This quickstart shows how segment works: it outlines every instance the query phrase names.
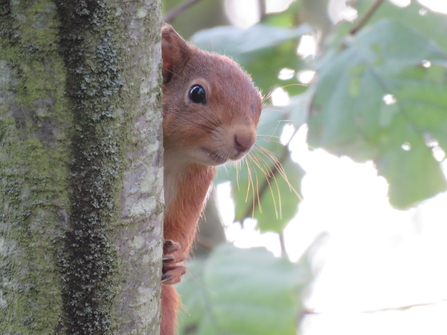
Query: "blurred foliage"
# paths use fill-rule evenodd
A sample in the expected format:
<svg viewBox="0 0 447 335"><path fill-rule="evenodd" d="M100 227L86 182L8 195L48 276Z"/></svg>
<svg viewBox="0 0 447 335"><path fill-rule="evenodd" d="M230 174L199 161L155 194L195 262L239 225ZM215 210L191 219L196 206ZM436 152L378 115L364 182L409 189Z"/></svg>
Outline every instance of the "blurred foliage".
<svg viewBox="0 0 447 335"><path fill-rule="evenodd" d="M447 27L447 15L435 13L415 2L404 8L397 7L385 1L357 35L345 35L351 24L341 22L338 38L334 39L327 50L315 61L315 67L318 71L318 79L313 88L315 92L309 122L309 144L314 147L322 147L336 155L347 155L357 161L371 160L375 162L379 174L385 177L389 184L389 196L391 204L399 208L408 208L447 189L447 184L439 162L433 156L434 150L447 149L447 102L445 92L447 88L447 43L444 35ZM357 1L360 16L371 7L373 1Z"/></svg>
<svg viewBox="0 0 447 335"><path fill-rule="evenodd" d="M347 155L357 161L374 160L379 173L385 177L390 184L389 195L391 203L397 207L407 207L434 195L446 189L447 184L439 163L433 157L432 148L427 141L436 139L447 150L447 100L446 53L434 43L413 30L394 20L381 20L370 28L360 32L343 50L324 60L320 69L311 111L312 113L309 124L309 144L315 147L323 147L339 155Z"/></svg>
<svg viewBox="0 0 447 335"><path fill-rule="evenodd" d="M374 161L379 174L388 180L390 203L399 208L408 208L447 189L447 183L440 165L443 158L433 154L447 151L447 93L447 16L430 10L413 0L411 5L401 8L385 0L375 11L371 11L375 0L353 0L348 3L358 12L358 18L352 22L342 21L332 24L329 14L330 0L295 0L284 12L262 15L261 22L247 29L221 26L195 32L191 40L202 48L223 53L238 61L252 76L256 84L266 95L265 108L258 127L258 141L250 156L233 168L227 167L218 172L217 184L230 180L236 208L236 221L243 222L244 218L255 216L260 230L280 233L298 210L300 186L304 171L291 159L288 144L280 141L285 126L298 130L304 124L309 125L308 142L311 148L322 148L336 155L346 155L359 162ZM288 264L284 259L276 259L268 252L260 249L240 250L225 245L214 250L206 260L197 260L189 265L191 274L179 288L186 308L180 322L183 334L294 334L300 305L291 289L309 278L299 265ZM314 35L318 48L316 56L304 59L296 54L302 35ZM271 106L270 93L279 87L288 93L291 102L286 106ZM301 85L296 75L303 70L316 70L315 79L308 85ZM279 73L284 67L295 73L287 80L279 80ZM276 309L285 307L284 314L276 315ZM371 12L372 16L360 25L363 17ZM208 15L203 13L193 19L199 21ZM176 25L180 33L190 27ZM278 317L277 322L272 322L272 316Z"/></svg>
<svg viewBox="0 0 447 335"><path fill-rule="evenodd" d="M208 258L192 260L188 264L189 272L185 275L183 280L177 287L179 293L182 297L184 307L180 313L178 329L180 335L194 334L199 335L236 334L253 335L295 335L297 327L297 316L304 312L302 302L303 296L312 277L307 253L299 263L292 263L285 258L277 258L263 248L240 249L228 244L223 244L215 249Z"/></svg>
<svg viewBox="0 0 447 335"><path fill-rule="evenodd" d="M203 0L198 2L175 17L174 21L170 23L176 30L180 32L183 37L187 39L197 31L203 29L213 27L217 25L226 25L230 23L225 13L222 0ZM163 8L163 15L188 0L162 0Z"/></svg>
<svg viewBox="0 0 447 335"><path fill-rule="evenodd" d="M299 26L301 21L300 19L300 15L302 12L302 1L295 1L289 6L288 10L282 12L269 14L263 16L262 21L263 23L268 24L272 26L278 27L289 28ZM308 22L310 21L305 21Z"/></svg>
<svg viewBox="0 0 447 335"><path fill-rule="evenodd" d="M418 3L417 1L413 0L411 4L404 8L397 7L387 0L379 7L377 11L370 20L368 20L366 27L371 27L375 25L380 21L384 19L391 19L399 22L403 25L416 31L425 37L427 42L431 41L435 42L445 51L447 51L447 39L444 37L447 30L447 19L445 14L434 12ZM368 10L374 1L370 0L364 0L360 1L355 1L360 16Z"/></svg>
<svg viewBox="0 0 447 335"><path fill-rule="evenodd" d="M334 30L333 23L329 15L331 2L330 0L302 0L300 1L296 1L302 3L301 7L298 14L302 21L311 25L314 29L315 35L318 39L323 40Z"/></svg>

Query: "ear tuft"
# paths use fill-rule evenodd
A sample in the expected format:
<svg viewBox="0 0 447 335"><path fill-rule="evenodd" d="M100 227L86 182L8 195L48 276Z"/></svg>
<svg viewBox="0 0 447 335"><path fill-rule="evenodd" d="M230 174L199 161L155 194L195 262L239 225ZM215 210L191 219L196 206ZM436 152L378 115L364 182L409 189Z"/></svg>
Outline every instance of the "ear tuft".
<svg viewBox="0 0 447 335"><path fill-rule="evenodd" d="M176 72L177 68L187 60L190 47L184 39L169 25L165 24L162 28L162 52L163 66L162 71L163 79L163 83L166 83L170 81L172 76Z"/></svg>

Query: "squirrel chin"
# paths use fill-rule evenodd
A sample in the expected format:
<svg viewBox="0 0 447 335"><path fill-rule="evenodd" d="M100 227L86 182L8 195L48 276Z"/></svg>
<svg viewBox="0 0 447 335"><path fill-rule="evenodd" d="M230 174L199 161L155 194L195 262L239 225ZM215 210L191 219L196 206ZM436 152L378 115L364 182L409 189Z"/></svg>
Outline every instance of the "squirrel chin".
<svg viewBox="0 0 447 335"><path fill-rule="evenodd" d="M219 166L225 165L227 163L239 161L245 157L247 153L243 153L239 152L230 156L231 155L222 155L220 152L211 150L211 149L202 146L201 151L205 153L207 159L204 165L214 166L218 167Z"/></svg>
<svg viewBox="0 0 447 335"><path fill-rule="evenodd" d="M210 163L205 165L216 166L220 166L224 164L225 164L228 160L229 159L221 155L215 151L213 151L205 147L202 147L201 150L205 153L207 160Z"/></svg>

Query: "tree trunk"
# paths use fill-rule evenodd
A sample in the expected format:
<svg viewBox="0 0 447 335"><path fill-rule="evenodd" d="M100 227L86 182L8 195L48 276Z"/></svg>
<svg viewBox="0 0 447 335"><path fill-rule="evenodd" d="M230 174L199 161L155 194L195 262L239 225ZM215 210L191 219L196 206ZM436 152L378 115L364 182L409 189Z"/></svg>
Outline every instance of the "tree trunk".
<svg viewBox="0 0 447 335"><path fill-rule="evenodd" d="M160 0L104 1L44 1L0 1L0 284L0 334L159 334L163 191L160 68L161 55L160 46L161 7Z"/></svg>

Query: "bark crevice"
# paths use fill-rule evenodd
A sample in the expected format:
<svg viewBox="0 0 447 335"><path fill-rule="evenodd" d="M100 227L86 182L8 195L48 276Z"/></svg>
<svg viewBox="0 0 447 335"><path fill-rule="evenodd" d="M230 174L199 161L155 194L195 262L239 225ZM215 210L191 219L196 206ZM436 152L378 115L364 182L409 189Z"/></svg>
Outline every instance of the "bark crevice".
<svg viewBox="0 0 447 335"><path fill-rule="evenodd" d="M73 119L71 155L73 159L70 165L71 177L71 195L70 228L66 233L63 252L59 259L63 281L63 298L64 322L68 334L104 334L110 331L112 301L115 294L113 290L114 284L112 280L116 257L110 236L114 223L118 217L117 203L118 195L117 183L121 176L122 153L119 120L115 114L118 109L116 104L122 84L120 73L120 57L115 45L114 36L117 32L119 23L106 1L55 1L60 19L60 49L67 71L66 91L71 103Z"/></svg>

